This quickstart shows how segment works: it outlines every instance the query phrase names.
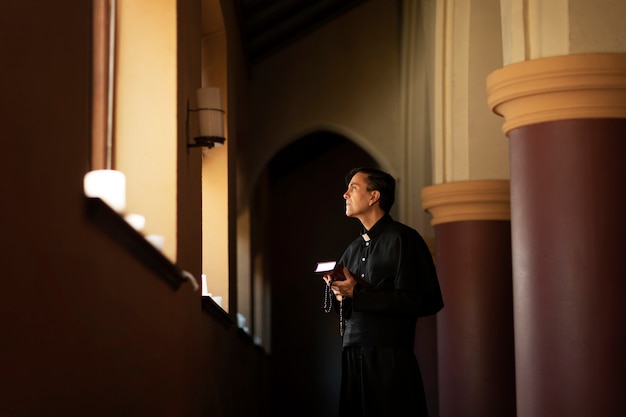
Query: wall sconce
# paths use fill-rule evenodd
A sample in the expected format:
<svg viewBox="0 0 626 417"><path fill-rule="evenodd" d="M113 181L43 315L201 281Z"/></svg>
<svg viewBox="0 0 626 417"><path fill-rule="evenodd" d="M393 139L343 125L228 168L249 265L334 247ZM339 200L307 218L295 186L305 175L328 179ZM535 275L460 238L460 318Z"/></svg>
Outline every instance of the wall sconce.
<svg viewBox="0 0 626 417"><path fill-rule="evenodd" d="M186 135L187 143L188 148L195 147L203 147L210 148L223 145L225 141L224 132L224 112L221 102L221 93L219 88L210 87L200 88L196 91L198 108L194 109L189 108L189 100L187 106ZM189 139L189 118L190 112L197 112L198 116L199 136L194 138L194 143L190 143Z"/></svg>

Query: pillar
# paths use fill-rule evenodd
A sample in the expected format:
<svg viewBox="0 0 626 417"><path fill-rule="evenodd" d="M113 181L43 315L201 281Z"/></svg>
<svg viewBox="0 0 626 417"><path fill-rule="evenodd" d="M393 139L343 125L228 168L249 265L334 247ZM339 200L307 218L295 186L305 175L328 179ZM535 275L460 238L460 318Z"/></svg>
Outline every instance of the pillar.
<svg viewBox="0 0 626 417"><path fill-rule="evenodd" d="M498 417L515 415L515 391L510 226L509 180L474 180L438 184L424 188L422 192L423 206L431 214L436 236L436 261L445 307L437 316L439 387L439 417Z"/></svg>
<svg viewBox="0 0 626 417"><path fill-rule="evenodd" d="M547 57L512 64L491 73L488 79L489 106L494 112L504 117L503 131L509 137L511 170L511 221L517 393L517 417L567 416L572 417L604 417L626 415L626 403L623 398L626 388L626 265L624 258L626 251L626 168L626 54L587 53Z"/></svg>

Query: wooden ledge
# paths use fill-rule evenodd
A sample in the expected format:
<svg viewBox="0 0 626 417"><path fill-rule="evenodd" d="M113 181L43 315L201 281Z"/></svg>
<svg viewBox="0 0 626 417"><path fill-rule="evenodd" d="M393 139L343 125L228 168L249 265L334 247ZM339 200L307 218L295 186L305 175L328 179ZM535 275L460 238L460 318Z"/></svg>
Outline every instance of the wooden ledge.
<svg viewBox="0 0 626 417"><path fill-rule="evenodd" d="M186 279L181 270L131 226L116 212L99 198L95 198L85 197L86 211L87 217L104 232L126 249L140 261L165 281L176 291Z"/></svg>
<svg viewBox="0 0 626 417"><path fill-rule="evenodd" d="M202 296L201 299L202 311L214 318L227 329L231 327L234 323L232 317L209 296Z"/></svg>

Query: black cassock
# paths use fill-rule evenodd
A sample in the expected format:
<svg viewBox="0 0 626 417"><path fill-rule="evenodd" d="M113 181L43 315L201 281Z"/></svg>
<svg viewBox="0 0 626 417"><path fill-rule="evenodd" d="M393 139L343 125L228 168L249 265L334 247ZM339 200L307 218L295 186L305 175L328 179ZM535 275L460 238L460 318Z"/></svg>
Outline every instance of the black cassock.
<svg viewBox="0 0 626 417"><path fill-rule="evenodd" d="M339 417L377 417L428 416L420 370L414 352L415 327L418 317L435 314L443 308L443 301L434 264L429 248L416 230L393 220L390 215L385 215L369 230L362 230L363 234L351 243L339 260L361 283L356 286L352 298L344 299L343 310L345 325L343 339L341 388L339 410Z"/></svg>

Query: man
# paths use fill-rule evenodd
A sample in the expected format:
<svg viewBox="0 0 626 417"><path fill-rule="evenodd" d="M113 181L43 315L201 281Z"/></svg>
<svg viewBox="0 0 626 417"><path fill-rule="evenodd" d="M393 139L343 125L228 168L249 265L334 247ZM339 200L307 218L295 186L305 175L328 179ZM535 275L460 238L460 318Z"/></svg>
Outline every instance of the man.
<svg viewBox="0 0 626 417"><path fill-rule="evenodd" d="M418 317L435 314L444 307L435 267L428 247L417 231L392 219L389 213L395 199L395 179L387 173L373 168L355 168L346 175L347 190L344 194L346 215L359 220L362 225L361 235L350 244L338 261L343 267L344 280L333 280L330 274L324 275L324 279L336 297L334 309L342 311L345 324L343 336L341 389L339 403L339 417L381 417L428 416L421 374L414 352L415 327Z"/></svg>

